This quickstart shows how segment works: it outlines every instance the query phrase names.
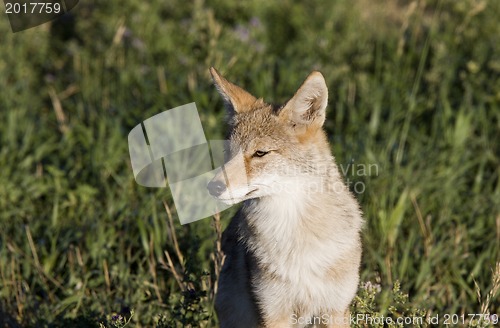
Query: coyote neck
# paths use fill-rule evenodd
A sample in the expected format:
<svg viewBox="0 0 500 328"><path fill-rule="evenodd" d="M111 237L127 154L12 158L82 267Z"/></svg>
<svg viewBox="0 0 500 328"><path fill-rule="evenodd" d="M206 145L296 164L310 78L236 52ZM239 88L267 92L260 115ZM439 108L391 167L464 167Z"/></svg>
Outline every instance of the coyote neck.
<svg viewBox="0 0 500 328"><path fill-rule="evenodd" d="M317 247L322 244L340 244L346 239L357 235L358 230L362 223L357 205L344 183L338 179L338 188L328 192L312 192L305 190L297 190L293 192L254 199L246 202L243 209L250 232L250 247L253 241L260 243L264 242L269 245L268 251L291 248L297 243L308 246L304 244L313 244Z"/></svg>

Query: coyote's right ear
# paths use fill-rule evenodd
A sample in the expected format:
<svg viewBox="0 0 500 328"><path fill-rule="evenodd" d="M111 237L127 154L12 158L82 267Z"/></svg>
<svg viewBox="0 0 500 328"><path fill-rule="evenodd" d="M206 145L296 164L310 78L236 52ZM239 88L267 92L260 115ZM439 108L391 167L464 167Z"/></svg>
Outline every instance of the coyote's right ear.
<svg viewBox="0 0 500 328"><path fill-rule="evenodd" d="M226 106L230 112L230 114L234 114L231 112L239 113L247 111L251 109L253 104L258 100L252 95L238 86L228 81L223 77L219 73L214 67L210 67L210 72L217 89L224 99Z"/></svg>

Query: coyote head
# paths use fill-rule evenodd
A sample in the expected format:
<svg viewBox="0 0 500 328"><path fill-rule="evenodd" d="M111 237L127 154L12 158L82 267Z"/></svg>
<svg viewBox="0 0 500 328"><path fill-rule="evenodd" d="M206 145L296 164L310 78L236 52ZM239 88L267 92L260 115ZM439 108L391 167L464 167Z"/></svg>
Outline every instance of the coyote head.
<svg viewBox="0 0 500 328"><path fill-rule="evenodd" d="M313 184L320 188L324 182L324 178L328 176L332 161L329 146L322 128L324 122L328 96L327 86L321 73L315 71L309 75L294 95L285 105L278 107L270 105L222 77L215 69L210 69L215 84L225 103L228 112L230 129L229 138L229 146L226 150L226 163L208 184L210 194L220 200L229 204L234 204L247 199L279 195L285 195L289 192L295 192Z"/></svg>

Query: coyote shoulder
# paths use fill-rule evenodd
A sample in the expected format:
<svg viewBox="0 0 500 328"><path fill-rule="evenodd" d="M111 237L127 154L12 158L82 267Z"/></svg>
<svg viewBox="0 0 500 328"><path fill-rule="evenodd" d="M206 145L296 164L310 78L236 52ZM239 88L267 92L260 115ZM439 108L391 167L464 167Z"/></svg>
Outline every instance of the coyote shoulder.
<svg viewBox="0 0 500 328"><path fill-rule="evenodd" d="M223 234L224 264L220 274L215 304L221 328L260 327L298 327L313 323L317 326L336 327L349 327L349 305L357 291L361 253L360 232L363 221L358 204L344 183L331 153L327 138L322 128L324 122L328 96L327 86L321 72L312 72L290 100L281 107L272 106L225 79L215 69L211 68L213 80L228 109L230 133L226 164L207 185L210 193L219 200L231 204L244 203Z"/></svg>

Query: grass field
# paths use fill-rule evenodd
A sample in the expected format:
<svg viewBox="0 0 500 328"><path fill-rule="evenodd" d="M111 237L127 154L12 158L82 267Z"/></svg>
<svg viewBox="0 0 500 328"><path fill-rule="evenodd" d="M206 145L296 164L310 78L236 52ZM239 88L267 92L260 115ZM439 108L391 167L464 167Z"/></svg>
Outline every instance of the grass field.
<svg viewBox="0 0 500 328"><path fill-rule="evenodd" d="M207 139L221 139L225 132L223 104L211 82L208 67L216 66L224 75L267 101L286 102L311 70L321 70L331 91L326 126L334 153L362 207L366 221L363 233L362 287L351 311L373 315L441 317L438 326L444 326L444 314L463 316L467 322L450 326L474 325L469 314L500 312L500 0L386 0L237 1L223 0L167 1L106 1L84 0L63 19L13 34L6 14L0 20L0 285L0 327L217 327L213 306L213 288L216 277L218 225L225 226L234 210L181 227L169 190L145 188L135 183L128 154L127 135L135 125L162 111L190 102L197 103ZM359 165L374 165L378 170L358 172Z"/></svg>

